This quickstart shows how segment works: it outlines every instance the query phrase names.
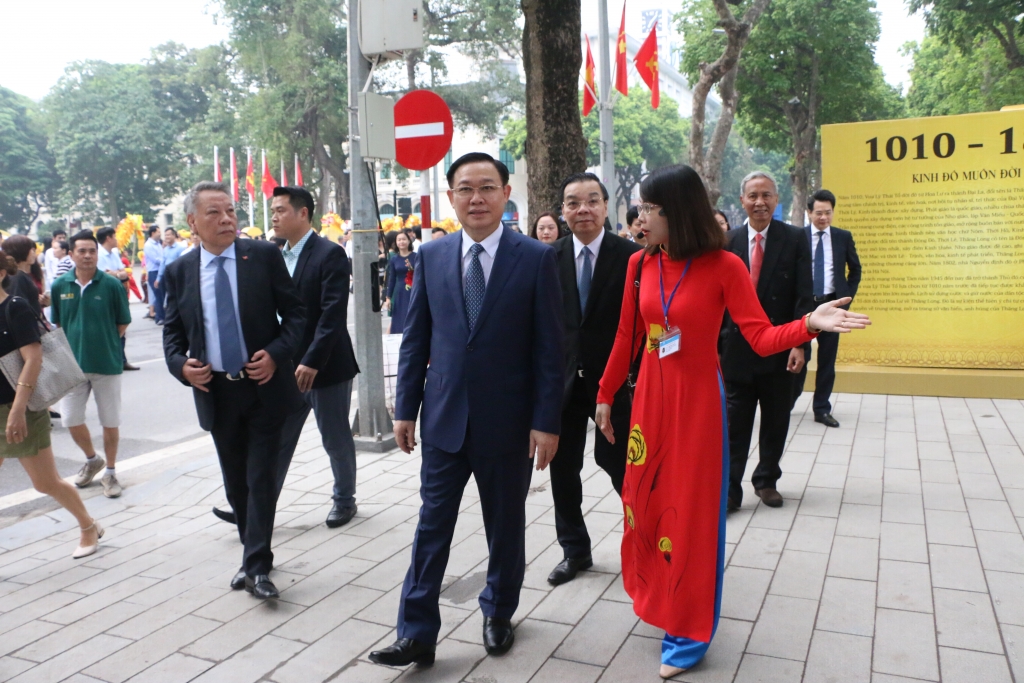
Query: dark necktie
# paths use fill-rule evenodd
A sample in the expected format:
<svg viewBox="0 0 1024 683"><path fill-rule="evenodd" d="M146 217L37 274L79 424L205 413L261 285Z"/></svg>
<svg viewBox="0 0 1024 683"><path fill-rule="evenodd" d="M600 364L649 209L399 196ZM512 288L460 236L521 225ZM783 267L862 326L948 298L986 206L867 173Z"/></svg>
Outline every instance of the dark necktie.
<svg viewBox="0 0 1024 683"><path fill-rule="evenodd" d="M464 296L466 313L470 331L474 329L482 307L486 284L482 267L479 257L484 248L479 244L473 244L470 250L472 258L466 272L466 279Z"/></svg>
<svg viewBox="0 0 1024 683"><path fill-rule="evenodd" d="M579 284L579 293L581 314L585 314L587 303L592 282L592 267L590 259L591 252L587 246L584 246L582 250L583 262L581 269Z"/></svg>
<svg viewBox="0 0 1024 683"><path fill-rule="evenodd" d="M214 259L217 269L215 277L215 289L221 359L224 371L231 375L237 375L243 368L246 360L241 345L230 282L224 266L227 257L219 256Z"/></svg>
<svg viewBox="0 0 1024 683"><path fill-rule="evenodd" d="M824 297L825 277L825 264L823 244L824 231L818 229L817 233L818 239L814 254L813 271L813 293L815 297Z"/></svg>

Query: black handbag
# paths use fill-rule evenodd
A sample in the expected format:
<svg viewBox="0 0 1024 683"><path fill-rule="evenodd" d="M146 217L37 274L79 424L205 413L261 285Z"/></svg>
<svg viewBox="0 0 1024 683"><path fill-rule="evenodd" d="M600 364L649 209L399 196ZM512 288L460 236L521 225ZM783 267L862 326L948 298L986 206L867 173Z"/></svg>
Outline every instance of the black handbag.
<svg viewBox="0 0 1024 683"><path fill-rule="evenodd" d="M635 354L633 354L627 378L628 392L632 400L640 369L644 346L646 342L646 331L641 329L640 345ZM647 252L642 252L637 265L633 284L635 289L634 298L635 304L631 338L631 351L635 347L637 339L637 323L639 311L640 290L642 267Z"/></svg>

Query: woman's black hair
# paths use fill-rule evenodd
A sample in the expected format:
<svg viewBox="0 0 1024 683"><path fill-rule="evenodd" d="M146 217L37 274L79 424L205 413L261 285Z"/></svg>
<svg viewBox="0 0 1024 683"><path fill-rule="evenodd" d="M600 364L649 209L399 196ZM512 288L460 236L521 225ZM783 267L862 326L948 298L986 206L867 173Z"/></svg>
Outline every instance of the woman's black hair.
<svg viewBox="0 0 1024 683"><path fill-rule="evenodd" d="M729 221L728 217L722 210L716 209L714 211L714 215L720 216L724 219L727 227L727 230L731 229L731 225Z"/></svg>
<svg viewBox="0 0 1024 683"><path fill-rule="evenodd" d="M713 210L705 187L699 175L688 165L673 165L653 171L641 182L640 193L642 201L659 206L668 223L668 243L663 246L668 256L673 260L694 258L710 252L722 249L726 246L726 237L714 216ZM647 250L652 254L657 250L658 246L652 244Z"/></svg>
<svg viewBox="0 0 1024 683"><path fill-rule="evenodd" d="M553 212L543 212L535 218L531 225L528 236L534 239L539 239L537 235L537 227L541 218L548 217L552 218L555 221L558 232L558 236L560 239L563 235L562 227L557 214Z"/></svg>

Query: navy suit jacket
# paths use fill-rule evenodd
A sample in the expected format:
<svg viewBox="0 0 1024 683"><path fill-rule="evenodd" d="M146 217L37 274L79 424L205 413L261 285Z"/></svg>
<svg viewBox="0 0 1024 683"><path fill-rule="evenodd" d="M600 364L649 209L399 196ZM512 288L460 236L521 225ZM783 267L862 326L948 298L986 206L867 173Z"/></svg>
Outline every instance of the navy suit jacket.
<svg viewBox="0 0 1024 683"><path fill-rule="evenodd" d="M395 411L396 420L416 420L422 404L421 437L424 443L453 454L463 448L468 430L471 448L478 452L508 453L528 450L530 429L559 434L563 379L561 299L554 249L501 226L502 233L486 289L483 305L475 328L470 332L464 306L461 231L421 245L399 359Z"/></svg>
<svg viewBox="0 0 1024 683"><path fill-rule="evenodd" d="M831 225L830 232L832 246L833 268L833 276L836 298L855 297L861 279L862 269L851 232L836 227ZM812 232L813 226L804 226L804 232L810 246L813 271L813 254L815 246ZM849 274L846 273L849 266Z"/></svg>

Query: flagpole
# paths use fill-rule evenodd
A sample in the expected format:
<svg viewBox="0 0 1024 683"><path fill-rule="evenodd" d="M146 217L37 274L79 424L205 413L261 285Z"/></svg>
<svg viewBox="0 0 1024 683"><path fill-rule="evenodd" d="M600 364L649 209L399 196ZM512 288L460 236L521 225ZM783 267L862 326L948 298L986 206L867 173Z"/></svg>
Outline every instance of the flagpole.
<svg viewBox="0 0 1024 683"><path fill-rule="evenodd" d="M618 219L618 182L615 170L613 128L613 111L611 97L610 34L608 22L608 0L599 0L598 5L600 68L600 99L598 103L600 132L600 172L604 183L609 193L611 221L614 227Z"/></svg>
<svg viewBox="0 0 1024 683"><path fill-rule="evenodd" d="M294 155L294 172L293 181L297 186L301 186L298 180L300 175L298 154L296 152Z"/></svg>
<svg viewBox="0 0 1024 683"><path fill-rule="evenodd" d="M255 184L254 185L252 194L248 192L248 184L247 187L247 192L249 200L249 224L252 225L255 221L254 206ZM248 182L248 169L252 166L251 147L247 147L247 184Z"/></svg>
<svg viewBox="0 0 1024 683"><path fill-rule="evenodd" d="M219 160L219 153L218 146L214 145L214 174L213 178L216 183L221 181L220 173Z"/></svg>
<svg viewBox="0 0 1024 683"><path fill-rule="evenodd" d="M265 236L269 230L268 211L268 202L266 194L263 192L263 220L264 226L263 231ZM262 152L262 158L261 169L269 169L266 162L265 148ZM261 188L264 181L262 177L262 170L261 171Z"/></svg>
<svg viewBox="0 0 1024 683"><path fill-rule="evenodd" d="M238 192L237 191L237 173L235 153L233 147L229 147L229 165L231 177L230 182L230 188L233 201L237 201Z"/></svg>

